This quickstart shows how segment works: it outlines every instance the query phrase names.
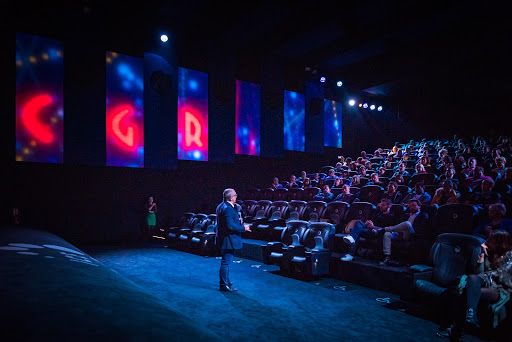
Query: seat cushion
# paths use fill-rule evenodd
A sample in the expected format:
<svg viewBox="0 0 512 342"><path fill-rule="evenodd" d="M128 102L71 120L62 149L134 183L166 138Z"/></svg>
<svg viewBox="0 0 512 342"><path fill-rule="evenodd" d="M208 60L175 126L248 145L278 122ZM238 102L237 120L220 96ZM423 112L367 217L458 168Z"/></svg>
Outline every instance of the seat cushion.
<svg viewBox="0 0 512 342"><path fill-rule="evenodd" d="M442 294L442 293L448 289L441 287L431 282L424 280L416 280L415 284L415 288L420 291L420 292L438 296Z"/></svg>

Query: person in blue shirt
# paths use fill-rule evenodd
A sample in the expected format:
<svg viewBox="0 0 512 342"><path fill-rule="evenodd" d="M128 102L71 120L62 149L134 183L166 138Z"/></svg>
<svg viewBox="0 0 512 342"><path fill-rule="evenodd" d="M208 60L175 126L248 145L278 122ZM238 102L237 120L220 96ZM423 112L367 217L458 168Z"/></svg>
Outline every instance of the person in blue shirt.
<svg viewBox="0 0 512 342"><path fill-rule="evenodd" d="M322 188L322 192L321 192L313 197L315 201L316 200L328 202L332 201L334 197L334 195L335 194L331 193L330 188L328 185L324 185Z"/></svg>
<svg viewBox="0 0 512 342"><path fill-rule="evenodd" d="M502 203L496 203L490 205L488 209L488 219L486 220L478 226L472 234L486 239L487 239L491 232L499 229L504 230L511 234L512 234L512 219L504 218L506 211L506 206Z"/></svg>

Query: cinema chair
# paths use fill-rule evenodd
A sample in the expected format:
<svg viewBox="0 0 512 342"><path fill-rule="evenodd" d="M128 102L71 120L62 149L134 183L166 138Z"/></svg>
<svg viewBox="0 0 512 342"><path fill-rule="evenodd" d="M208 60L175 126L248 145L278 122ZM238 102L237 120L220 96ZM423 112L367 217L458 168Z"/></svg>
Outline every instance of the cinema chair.
<svg viewBox="0 0 512 342"><path fill-rule="evenodd" d="M206 225L208 221L208 215L200 213L195 215L192 221L193 223L192 227L187 227L183 228L178 231L178 236L176 240L174 240L178 242L178 248L183 249L188 249L190 240L193 233L203 233L207 229Z"/></svg>
<svg viewBox="0 0 512 342"><path fill-rule="evenodd" d="M327 203L323 201L311 201L306 204L303 215L303 220L311 222L318 222L323 216L324 210L326 209Z"/></svg>
<svg viewBox="0 0 512 342"><path fill-rule="evenodd" d="M309 224L308 222L301 220L291 220L286 223L286 227L282 232L281 241L271 242L261 246L263 259L264 263L270 265L275 265L280 266L281 270L288 271L289 264L287 255L287 251L290 246L300 245L302 242L304 234L308 228Z"/></svg>
<svg viewBox="0 0 512 342"><path fill-rule="evenodd" d="M478 223L479 213L476 206L468 204L447 204L439 206L434 217L434 227L436 230L436 235L447 233L451 233L472 234Z"/></svg>
<svg viewBox="0 0 512 342"><path fill-rule="evenodd" d="M288 199L288 194L289 190L285 188L281 188L274 190L273 202L274 201L287 201Z"/></svg>
<svg viewBox="0 0 512 342"><path fill-rule="evenodd" d="M349 203L339 201L335 201L327 204L326 208L323 215L323 219L334 225L336 228L336 230L341 230L345 223L346 223L345 218L347 212L350 205Z"/></svg>
<svg viewBox="0 0 512 342"><path fill-rule="evenodd" d="M288 189L287 200L288 201L297 200L301 201L303 197L304 190L301 188L290 188L292 189Z"/></svg>
<svg viewBox="0 0 512 342"><path fill-rule="evenodd" d="M189 248L196 251L199 250L202 244L203 237L206 232L210 226L215 226L216 224L216 214L210 214L200 227L200 229L195 229L190 233L189 238Z"/></svg>
<svg viewBox="0 0 512 342"><path fill-rule="evenodd" d="M375 205L380 202L381 198L382 198L384 193L384 189L380 186L376 185L368 185L361 187L358 197L361 202L367 202L371 203Z"/></svg>
<svg viewBox="0 0 512 342"><path fill-rule="evenodd" d="M195 223L194 218L196 214L195 214L191 212L186 212L180 219L177 226L172 227L168 228L166 239L169 242L173 242L177 240L178 239L180 230L183 229L187 228L191 229L193 228Z"/></svg>
<svg viewBox="0 0 512 342"><path fill-rule="evenodd" d="M291 274L299 275L300 274L309 277L324 275L329 273L329 266L331 255L330 245L332 244L332 238L335 232L335 226L326 222L310 222L309 226L303 236L302 243L290 245L287 250L287 258L289 265L289 270Z"/></svg>
<svg viewBox="0 0 512 342"><path fill-rule="evenodd" d="M285 217L288 212L288 202L284 201L274 201L269 208L267 216L270 216L267 220L261 219L257 225L252 227L254 235L258 239L268 241L275 241L279 236L274 237L273 232L274 232L273 228L279 225L283 226L286 224Z"/></svg>
<svg viewBox="0 0 512 342"><path fill-rule="evenodd" d="M321 189L318 187L312 187L304 189L303 196L303 200L307 202L312 201L314 197L315 196L320 193Z"/></svg>
<svg viewBox="0 0 512 342"><path fill-rule="evenodd" d="M365 202L354 202L349 206L345 216L345 224L341 226L338 229L333 238L333 242L331 248L334 252L346 252L347 245L343 241L343 237L347 235L344 231L345 225L346 224L353 220L360 220L364 222L370 219L373 215L376 210L376 206L371 203Z"/></svg>

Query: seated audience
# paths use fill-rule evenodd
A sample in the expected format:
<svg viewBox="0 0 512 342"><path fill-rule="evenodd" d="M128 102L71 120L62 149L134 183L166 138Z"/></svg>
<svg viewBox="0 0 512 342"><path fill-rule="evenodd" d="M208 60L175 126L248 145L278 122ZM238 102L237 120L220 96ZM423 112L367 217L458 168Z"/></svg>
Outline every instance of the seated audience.
<svg viewBox="0 0 512 342"><path fill-rule="evenodd" d="M467 167L467 165L463 155L459 154L455 157L453 164L456 171L456 172L460 172Z"/></svg>
<svg viewBox="0 0 512 342"><path fill-rule="evenodd" d="M331 187L336 188L341 188L343 185L343 179L341 177L337 177L334 181L333 186Z"/></svg>
<svg viewBox="0 0 512 342"><path fill-rule="evenodd" d="M466 310L465 321L464 323L465 327L478 328L480 327L476 309L488 307L491 304L498 302L502 298L509 296L512 291L511 276L512 266L510 265L512 257L512 238L509 232L502 230L495 230L489 236L485 242L481 245L482 251L478 257L476 269L465 278L464 290L466 295L465 304ZM449 337L451 341L460 341L463 328L457 325L457 319L453 318L455 323L445 331L438 332L437 336Z"/></svg>
<svg viewBox="0 0 512 342"><path fill-rule="evenodd" d="M334 200L336 201L340 201L345 202L351 204L355 201L357 195L351 194L350 190L350 186L347 184L346 184L342 186L342 193L337 196Z"/></svg>
<svg viewBox="0 0 512 342"><path fill-rule="evenodd" d="M473 175L473 172L474 170L477 165L477 159L474 157L470 157L468 161L468 167L462 170L461 173L466 175L469 177Z"/></svg>
<svg viewBox="0 0 512 342"><path fill-rule="evenodd" d="M472 189L480 185L481 182L486 179L488 180L492 180L492 178L484 175L484 171L483 167L479 166L476 166L473 172L473 176L467 177L465 183Z"/></svg>
<svg viewBox="0 0 512 342"><path fill-rule="evenodd" d="M452 181L448 180L443 182L442 188L437 189L432 200L431 204L436 204L440 206L446 204L459 203L460 194L455 191Z"/></svg>
<svg viewBox="0 0 512 342"><path fill-rule="evenodd" d="M306 177L307 179L307 175L306 171L301 171L300 176L297 180L297 181L302 183L302 181L303 183Z"/></svg>
<svg viewBox="0 0 512 342"><path fill-rule="evenodd" d="M487 239L492 231L500 230L504 230L512 234L512 219L504 218L506 211L506 206L502 203L498 203L489 205L487 218L480 224L477 227L473 233L475 235Z"/></svg>
<svg viewBox="0 0 512 342"><path fill-rule="evenodd" d="M304 189L312 187L310 178L306 177L303 182L302 187Z"/></svg>
<svg viewBox="0 0 512 342"><path fill-rule="evenodd" d="M296 177L295 175L291 175L287 185L285 187L288 189L295 188L299 188L301 187L297 184Z"/></svg>
<svg viewBox="0 0 512 342"><path fill-rule="evenodd" d="M279 183L279 180L276 176L275 178L274 176L273 181L269 188L273 189L274 190L279 189L284 187Z"/></svg>
<svg viewBox="0 0 512 342"><path fill-rule="evenodd" d="M327 180L336 180L334 179L339 178L335 175L335 171L334 169L330 169L328 172L328 174L326 178L324 179Z"/></svg>
<svg viewBox="0 0 512 342"><path fill-rule="evenodd" d="M315 201L316 200L321 201L328 202L332 201L334 197L334 195L335 194L331 193L330 188L328 185L324 185L321 192L313 197Z"/></svg>
<svg viewBox="0 0 512 342"><path fill-rule="evenodd" d="M495 165L497 166L490 171L495 172L498 174L498 178L496 179L500 179L504 177L506 168L505 169L506 159L503 157L497 157L495 160Z"/></svg>
<svg viewBox="0 0 512 342"><path fill-rule="evenodd" d="M405 163L400 163L398 166L398 170L394 173L393 177L396 177L398 175L405 176L409 176L409 172L405 170L406 168L406 167Z"/></svg>
<svg viewBox="0 0 512 342"><path fill-rule="evenodd" d="M408 206L408 212L401 219L402 222L396 225L380 227L375 225L370 220L366 225L371 229L376 229L383 233L383 249L384 259L380 264L384 265L389 263L391 255L391 243L392 239L397 238L401 232L403 240L409 240L410 236L417 231L420 231L426 235L430 235L429 229L430 223L430 219L428 214L421 211L421 204L416 200L410 200Z"/></svg>
<svg viewBox="0 0 512 342"><path fill-rule="evenodd" d="M351 261L356 250L360 237L369 238L376 236L376 229L375 224L378 227L385 227L394 225L396 219L390 210L392 206L390 199L382 199L378 206L378 211L373 215L372 220L368 220L364 223L360 220L354 220L348 224L345 229L346 236L343 237L343 241L351 245L347 254L340 259L343 261Z"/></svg>
<svg viewBox="0 0 512 342"><path fill-rule="evenodd" d="M391 180L397 183L397 185L407 185L405 184L405 180L403 176L404 175L395 175L397 176L393 176Z"/></svg>
<svg viewBox="0 0 512 342"><path fill-rule="evenodd" d="M335 172L339 172L340 173L344 170L343 165L341 162L338 162L335 167Z"/></svg>
<svg viewBox="0 0 512 342"><path fill-rule="evenodd" d="M359 173L360 177L367 177L367 171L365 166L363 165L361 165L358 170L358 175Z"/></svg>
<svg viewBox="0 0 512 342"><path fill-rule="evenodd" d="M512 187L512 168L510 167L506 169L504 173L504 177L500 178L498 181L499 183L503 183L508 185Z"/></svg>
<svg viewBox="0 0 512 342"><path fill-rule="evenodd" d="M469 204L481 205L485 208L492 204L501 202L501 195L497 192L493 190L495 184L492 179L486 179L481 182L480 186L477 186L476 188L467 200L466 203Z"/></svg>
<svg viewBox="0 0 512 342"><path fill-rule="evenodd" d="M415 171L416 171L413 175L413 176L417 174L425 174L427 173L424 166L422 165L424 164L419 163L415 165Z"/></svg>
<svg viewBox="0 0 512 342"><path fill-rule="evenodd" d="M415 200L419 201L421 205L429 205L432 199L431 195L426 192L425 193L425 189L424 182L417 182L415 185L415 190L411 193L406 196L403 201L403 204L407 205L408 204L410 200Z"/></svg>
<svg viewBox="0 0 512 342"><path fill-rule="evenodd" d="M360 187L361 187L360 177L359 175L356 175L352 176L352 181L351 186Z"/></svg>
<svg viewBox="0 0 512 342"><path fill-rule="evenodd" d="M399 191L398 190L398 184L394 181L390 181L387 187L387 190L384 192L383 199L389 199L392 203L393 204L401 204L403 199L403 194Z"/></svg>
<svg viewBox="0 0 512 342"><path fill-rule="evenodd" d="M454 177L456 172L455 169L451 168L448 168L443 175L441 175L436 183L442 186L442 183L443 185L444 181L449 180L453 183L455 189L457 189L457 187L459 184L459 179L455 178Z"/></svg>
<svg viewBox="0 0 512 342"><path fill-rule="evenodd" d="M379 176L378 173L372 173L370 177L370 181L365 185L377 185L383 187L385 187L385 184L379 180Z"/></svg>

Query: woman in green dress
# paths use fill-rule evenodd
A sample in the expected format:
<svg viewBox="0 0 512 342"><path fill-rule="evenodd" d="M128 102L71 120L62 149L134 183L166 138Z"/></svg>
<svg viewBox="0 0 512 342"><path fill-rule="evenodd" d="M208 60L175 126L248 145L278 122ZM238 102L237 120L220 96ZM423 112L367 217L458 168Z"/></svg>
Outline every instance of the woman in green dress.
<svg viewBox="0 0 512 342"><path fill-rule="evenodd" d="M146 232L149 236L152 232L153 233L156 223L156 217L157 207L152 196L148 197L148 202L145 207L146 211L146 218L147 232Z"/></svg>

